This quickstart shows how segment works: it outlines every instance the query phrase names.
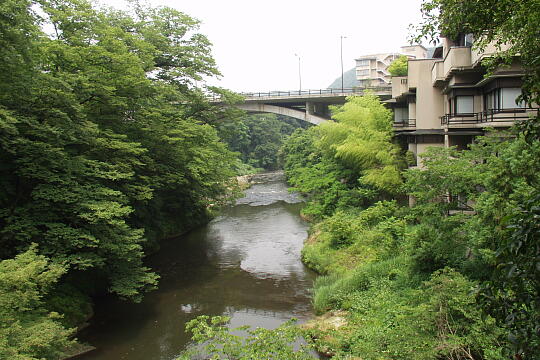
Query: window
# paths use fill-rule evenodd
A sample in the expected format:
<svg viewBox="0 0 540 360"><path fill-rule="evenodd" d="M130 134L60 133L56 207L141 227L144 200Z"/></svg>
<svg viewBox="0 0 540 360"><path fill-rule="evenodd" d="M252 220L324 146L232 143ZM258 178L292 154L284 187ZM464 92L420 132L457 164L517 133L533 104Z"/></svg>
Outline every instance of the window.
<svg viewBox="0 0 540 360"><path fill-rule="evenodd" d="M464 37L464 46L472 46L474 41L473 39L473 35L471 34L466 34Z"/></svg>
<svg viewBox="0 0 540 360"><path fill-rule="evenodd" d="M370 71L367 69L365 70L357 70L357 76L364 76L369 75Z"/></svg>
<svg viewBox="0 0 540 360"><path fill-rule="evenodd" d="M516 99L521 93L521 88L498 88L488 93L484 96L485 106L485 110L500 110L507 109L524 108L524 103L522 102L516 104Z"/></svg>
<svg viewBox="0 0 540 360"><path fill-rule="evenodd" d="M522 108L523 107L523 103L517 104L516 105L516 100L519 95L521 95L521 89L517 88L501 88L501 109L509 109L518 107Z"/></svg>
<svg viewBox="0 0 540 360"><path fill-rule="evenodd" d="M474 44L474 39L472 34L459 34L456 44L458 46L472 46L473 42Z"/></svg>
<svg viewBox="0 0 540 360"><path fill-rule="evenodd" d="M364 59L362 60L357 60L357 66L369 66L370 64L370 60L368 59Z"/></svg>
<svg viewBox="0 0 540 360"><path fill-rule="evenodd" d="M454 105L453 112L456 114L469 114L474 112L474 96L457 96L453 99L454 101Z"/></svg>
<svg viewBox="0 0 540 360"><path fill-rule="evenodd" d="M485 103L485 110L491 110L498 109L499 107L497 92L501 89L497 89L497 90L489 92L489 93L485 95L484 99Z"/></svg>
<svg viewBox="0 0 540 360"><path fill-rule="evenodd" d="M395 108L394 111L394 121L397 123L401 123L408 122L409 112L408 113L408 108Z"/></svg>
<svg viewBox="0 0 540 360"><path fill-rule="evenodd" d="M358 80L357 83L358 86L361 87L365 87L369 86L369 81L371 80Z"/></svg>

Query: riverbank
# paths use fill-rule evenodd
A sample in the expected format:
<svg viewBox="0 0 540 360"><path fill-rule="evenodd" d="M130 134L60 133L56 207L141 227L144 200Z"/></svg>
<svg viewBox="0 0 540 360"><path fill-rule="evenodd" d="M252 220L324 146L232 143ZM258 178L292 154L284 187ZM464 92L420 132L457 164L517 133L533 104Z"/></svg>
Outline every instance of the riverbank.
<svg viewBox="0 0 540 360"><path fill-rule="evenodd" d="M321 352L341 358L426 360L431 359L459 359L504 360L503 349L508 347L508 331L501 320L497 322L492 316L499 316L483 303L490 296L485 289L493 289L493 278L502 276L495 268L497 253L504 251L495 242L508 236L498 220L501 213L512 217L512 209L506 205L508 199L493 180L504 174L509 165L502 160L500 149L504 149L511 164L517 158L513 152L521 146L494 141L492 136L483 139L470 151L433 148L423 160L423 169L406 169L405 158L393 140L391 113L376 98L366 96L351 99L333 115L335 120L307 130L295 132L283 146L285 173L292 188L310 197L301 213L314 222L302 253L302 262L322 275L315 280L312 303L317 314L340 313L339 328L329 327L324 316L313 323L308 332ZM463 198L475 201L474 212L455 212ZM416 203L412 207L400 202L404 195L414 196ZM514 179L507 179L510 185L519 187ZM532 189L527 188L518 198Z"/></svg>

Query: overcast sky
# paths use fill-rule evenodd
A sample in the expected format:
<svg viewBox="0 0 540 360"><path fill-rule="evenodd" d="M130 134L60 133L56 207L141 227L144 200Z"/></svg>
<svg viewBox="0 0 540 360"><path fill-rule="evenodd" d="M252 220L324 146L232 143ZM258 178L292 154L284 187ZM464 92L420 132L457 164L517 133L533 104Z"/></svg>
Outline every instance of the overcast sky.
<svg viewBox="0 0 540 360"><path fill-rule="evenodd" d="M325 88L341 74L340 55L340 36L347 36L343 41L343 53L344 71L354 67L354 59L362 55L383 52L394 52L407 43L408 25L419 21L421 0L336 0L332 1L302 0L188 0L184 1L166 0L148 0L153 5L168 5L202 21L201 32L207 36L213 44L213 55L223 76L220 81L211 81L212 85L218 85L236 91L295 90L299 89L298 58L295 54L300 56L302 89L314 89ZM109 0L106 4L121 7L122 0Z"/></svg>

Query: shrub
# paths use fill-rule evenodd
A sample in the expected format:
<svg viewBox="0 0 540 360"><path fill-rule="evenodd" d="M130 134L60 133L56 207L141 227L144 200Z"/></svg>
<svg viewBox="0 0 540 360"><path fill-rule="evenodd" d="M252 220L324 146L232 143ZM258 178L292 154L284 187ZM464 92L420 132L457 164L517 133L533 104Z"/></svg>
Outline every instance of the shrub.
<svg viewBox="0 0 540 360"><path fill-rule="evenodd" d="M310 360L315 359L306 345L297 346L299 340L303 339L301 330L294 325L294 319L273 330L261 328L252 329L248 326L232 329L227 328L229 317L219 316L214 317L200 316L186 324L186 331L192 333L192 340L198 345L183 353L177 360L187 360L195 358L199 359L202 355L209 359L232 359L241 360L264 359ZM239 331L246 333L245 337L232 334Z"/></svg>

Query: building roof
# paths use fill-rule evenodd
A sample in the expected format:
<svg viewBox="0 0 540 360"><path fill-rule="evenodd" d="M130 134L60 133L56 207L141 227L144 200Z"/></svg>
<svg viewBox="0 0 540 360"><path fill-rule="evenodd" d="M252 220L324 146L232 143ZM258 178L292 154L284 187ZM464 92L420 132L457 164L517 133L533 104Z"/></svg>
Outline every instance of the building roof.
<svg viewBox="0 0 540 360"><path fill-rule="evenodd" d="M376 59L379 58L384 58L390 56L397 56L401 55L401 53L395 52L389 52L387 53L382 53L374 54L362 55L356 58L355 60Z"/></svg>
<svg viewBox="0 0 540 360"><path fill-rule="evenodd" d="M409 48L420 47L424 49L424 50L428 50L429 49L420 44L415 44L413 45L406 45L399 47L402 48Z"/></svg>

